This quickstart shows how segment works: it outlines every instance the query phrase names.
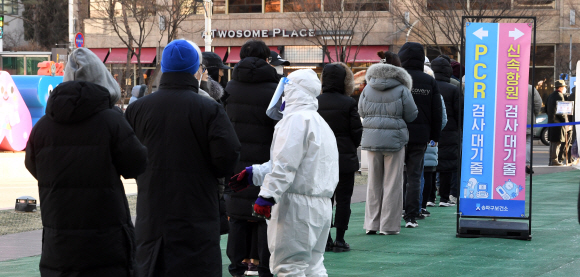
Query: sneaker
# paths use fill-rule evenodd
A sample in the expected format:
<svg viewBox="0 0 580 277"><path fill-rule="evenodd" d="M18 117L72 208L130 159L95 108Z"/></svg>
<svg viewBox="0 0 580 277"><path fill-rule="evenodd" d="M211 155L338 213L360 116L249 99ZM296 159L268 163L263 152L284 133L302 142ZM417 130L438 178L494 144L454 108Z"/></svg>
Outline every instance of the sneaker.
<svg viewBox="0 0 580 277"><path fill-rule="evenodd" d="M371 230L367 230L366 233L368 235L376 235L377 233L377 231Z"/></svg>
<svg viewBox="0 0 580 277"><path fill-rule="evenodd" d="M245 275L250 276L257 276L259 275L257 265L256 265L253 263L249 263L248 265L248 269L245 273Z"/></svg>
<svg viewBox="0 0 580 277"><path fill-rule="evenodd" d="M397 235L401 232L397 231L380 231L380 233L378 234L383 235Z"/></svg>
<svg viewBox="0 0 580 277"><path fill-rule="evenodd" d="M337 253L350 251L350 247L348 243L345 242L335 241L333 249L333 252Z"/></svg>
<svg viewBox="0 0 580 277"><path fill-rule="evenodd" d="M426 206L431 207L435 207L436 206L434 202L429 201L429 202L426 203Z"/></svg>
<svg viewBox="0 0 580 277"><path fill-rule="evenodd" d="M411 220L407 220L406 223L405 227L408 228L414 228L418 227L418 223L413 219L409 219Z"/></svg>
<svg viewBox="0 0 580 277"><path fill-rule="evenodd" d="M421 209L421 214L426 217L429 217L431 215L430 212L425 209Z"/></svg>
<svg viewBox="0 0 580 277"><path fill-rule="evenodd" d="M417 220L422 220L426 218L426 216L420 213L414 218Z"/></svg>
<svg viewBox="0 0 580 277"><path fill-rule="evenodd" d="M449 197L449 203L456 204L457 204L457 198L455 196L451 195Z"/></svg>
<svg viewBox="0 0 580 277"><path fill-rule="evenodd" d="M439 205L439 207L451 207L456 205L450 202L440 202Z"/></svg>

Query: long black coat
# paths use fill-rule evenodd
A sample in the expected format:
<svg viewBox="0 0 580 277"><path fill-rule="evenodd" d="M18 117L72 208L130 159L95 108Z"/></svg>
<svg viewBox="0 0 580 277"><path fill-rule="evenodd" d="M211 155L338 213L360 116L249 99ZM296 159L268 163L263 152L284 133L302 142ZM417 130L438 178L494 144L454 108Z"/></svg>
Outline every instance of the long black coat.
<svg viewBox="0 0 580 277"><path fill-rule="evenodd" d="M136 256L138 276L222 276L221 250L219 245L220 237L220 227L218 197L218 178L231 174L239 156L240 144L222 106L213 100L197 94L198 82L190 73L163 73L158 91L142 98L129 106L125 115L139 139L148 149L148 164L145 173L138 177L138 194L136 228L137 250Z"/></svg>
<svg viewBox="0 0 580 277"><path fill-rule="evenodd" d="M134 230L123 185L120 179L120 174L127 178L134 178L145 170L146 162L146 149L135 136L132 129L119 112L111 109L110 95L106 88L89 82L64 82L56 87L48 100L46 113L33 128L26 149L25 166L38 181L43 226L42 251L40 270L42 276L133 276L134 266Z"/></svg>
<svg viewBox="0 0 580 277"><path fill-rule="evenodd" d="M322 94L317 97L318 101L318 112L325 120L333 131L336 138L339 154L339 170L340 174L356 172L359 168L359 163L357 153L357 149L360 144L363 130L362 125L358 111L356 100L344 94L345 92L345 77L344 70L341 65L337 64L332 66L327 65L322 76Z"/></svg>
<svg viewBox="0 0 580 277"><path fill-rule="evenodd" d="M270 149L276 122L265 114L276 88L280 77L276 74L276 70L263 59L248 57L239 62L233 70L232 79L226 86L226 90L229 94L227 101L227 114L231 121L242 147L240 155L240 159L235 168L235 173L242 171L245 167L266 162L270 159ZM247 189L237 193L232 193L228 190L229 197L226 197L226 209L228 216L238 219L260 221L265 220L252 216L253 204L256 200L260 191L260 186L252 186Z"/></svg>
<svg viewBox="0 0 580 277"><path fill-rule="evenodd" d="M440 92L443 97L445 103L447 119L448 119L447 124L441 132L441 137L438 146L438 159L437 172L445 172L456 171L458 167L457 163L459 146L458 140L459 138L459 128L458 124L461 111L460 110L459 96L460 92L458 87L450 83L453 70L449 62L442 58L437 58L432 61L431 66L435 74L435 78L437 82Z"/></svg>
<svg viewBox="0 0 580 277"><path fill-rule="evenodd" d="M557 101L566 101L562 93L558 91L554 91L552 94L550 94L547 100L546 107L548 118L548 123L561 123L568 122L568 117L563 115L556 114L557 106ZM566 126L560 126L556 127L549 127L548 132L548 140L551 142L565 142L566 138Z"/></svg>
<svg viewBox="0 0 580 277"><path fill-rule="evenodd" d="M419 111L417 117L413 122L407 123L409 134L409 144L425 144L432 140L439 143L441 133L442 119L442 109L439 89L437 83L434 78L423 72L425 56L422 44L409 42L402 46L398 54L401 60L402 66L409 74L412 77L413 83L411 92L416 105Z"/></svg>

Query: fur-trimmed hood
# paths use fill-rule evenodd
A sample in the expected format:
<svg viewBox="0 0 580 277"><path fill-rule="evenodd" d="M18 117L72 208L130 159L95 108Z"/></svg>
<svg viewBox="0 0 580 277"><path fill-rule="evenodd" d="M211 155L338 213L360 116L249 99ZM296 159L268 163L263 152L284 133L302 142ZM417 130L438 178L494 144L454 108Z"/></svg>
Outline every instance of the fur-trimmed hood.
<svg viewBox="0 0 580 277"><path fill-rule="evenodd" d="M412 79L405 69L388 64L375 64L371 65L367 71L365 78L368 84L374 88L378 90L385 90L402 84L410 90L412 89Z"/></svg>
<svg viewBox="0 0 580 277"><path fill-rule="evenodd" d="M323 93L341 93L345 95L350 96L354 91L354 75L351 69L345 64L341 62L334 62L326 65L323 70L321 78L322 90Z"/></svg>

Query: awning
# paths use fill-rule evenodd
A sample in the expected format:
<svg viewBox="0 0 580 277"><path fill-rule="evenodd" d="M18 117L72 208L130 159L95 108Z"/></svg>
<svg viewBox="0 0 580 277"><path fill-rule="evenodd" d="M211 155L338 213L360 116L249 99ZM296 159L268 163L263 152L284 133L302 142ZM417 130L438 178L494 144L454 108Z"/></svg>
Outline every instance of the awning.
<svg viewBox="0 0 580 277"><path fill-rule="evenodd" d="M222 58L222 62L228 49L227 47L214 47L214 51L212 51Z"/></svg>
<svg viewBox="0 0 580 277"><path fill-rule="evenodd" d="M109 54L109 48L91 48L93 49L88 49L90 50L95 54L96 54L99 59L103 62L105 62L106 59Z"/></svg>
<svg viewBox="0 0 580 277"><path fill-rule="evenodd" d="M268 46L270 50L275 52L279 54L280 54L279 49L278 51L277 46Z"/></svg>
<svg viewBox="0 0 580 277"><path fill-rule="evenodd" d="M140 56L141 64L149 64L153 63L156 56L156 48L141 48L142 52ZM137 56L133 55L131 62L133 64L137 64ZM136 52L138 52L139 51L137 47ZM125 62L126 60L126 55L125 57Z"/></svg>
<svg viewBox="0 0 580 277"><path fill-rule="evenodd" d="M127 62L127 55L128 49L126 48L113 48L110 53L107 59L106 64L122 64Z"/></svg>
<svg viewBox="0 0 580 277"><path fill-rule="evenodd" d="M227 59L226 63L238 63L240 60L240 55L241 47L237 46L232 46L234 47L230 47L230 51L228 55L228 59Z"/></svg>
<svg viewBox="0 0 580 277"><path fill-rule="evenodd" d="M356 46L351 46L350 56L349 54L348 62L355 62L366 63L370 62L373 63L380 62L380 58L377 54L377 52L382 51L389 51L389 46L377 45L369 45L367 46L362 46L360 47L358 55L356 55L356 60L354 60L355 55L356 51Z"/></svg>

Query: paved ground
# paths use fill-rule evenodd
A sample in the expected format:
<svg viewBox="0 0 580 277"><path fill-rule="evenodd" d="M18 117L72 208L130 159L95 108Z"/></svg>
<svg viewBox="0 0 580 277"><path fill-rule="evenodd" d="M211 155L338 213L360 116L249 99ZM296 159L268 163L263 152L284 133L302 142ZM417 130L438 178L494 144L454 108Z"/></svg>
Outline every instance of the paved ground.
<svg viewBox="0 0 580 277"><path fill-rule="evenodd" d="M580 259L579 228L576 207L580 171L571 171L537 176L534 182L534 211L532 225L533 240L529 241L489 238L456 238L456 208L434 207L429 209L433 216L419 222L419 227L415 229L402 229L398 236L366 236L362 227L364 215L364 203L353 203L350 227L344 238L350 243L352 251L344 253L326 253L324 263L330 276L459 276L577 276L580 271ZM0 261L0 277L22 276L26 277L39 276L38 267L39 255L12 260ZM229 261L225 253L227 236L222 236L221 240L223 276L232 276L226 271ZM17 239L14 235L11 240ZM0 244L5 243L3 239Z"/></svg>
<svg viewBox="0 0 580 277"><path fill-rule="evenodd" d="M536 203L548 199L541 194L558 193L562 195L552 197L556 200L566 198L569 202L550 201L550 206L543 211L550 217L561 218L568 223L575 222L575 211L570 209L576 207L575 198L578 192L577 185L580 172L574 171L575 167L547 167L548 147L541 145L535 145L534 152L535 183L534 195ZM19 272L8 270L21 268L28 269L28 274L18 276L38 276L34 271L37 267L41 241L41 230L0 236L0 277L13 276L10 272L14 273ZM13 153L5 152L0 154L0 208L4 207L12 209L16 197L24 195L38 197L36 182L23 166L24 152ZM353 205L353 214L352 219L354 231L348 233L347 239L363 240L364 244L373 243L360 230L362 224L361 219L364 214L364 203L358 203L366 200L366 175L364 171L357 179L352 202L357 204ZM396 238L403 244L396 250L392 250L388 244L378 243L386 249L377 249L374 245L362 246L356 251L379 254L379 256L405 253L412 256L412 252L417 250L414 245L410 251L405 250L405 242L398 239L404 237L403 233ZM363 271L370 274L358 274L344 267L352 262L342 258L346 256L352 257L351 254L341 256L330 252L327 256L327 265L334 265L345 270L336 271L330 276L371 276L369 271ZM436 207L435 211L445 212L444 216L446 222L441 227L433 226L433 231L441 232L444 228L446 233L442 234L447 240L454 235L452 226L455 226L454 208L448 209ZM422 246L432 250L439 255L447 256L459 260L465 257L446 251L443 255L438 247L446 247L438 244ZM134 180L124 180L125 188L128 194L136 194L136 186ZM561 269L580 268L573 261L568 264L564 264L554 272L569 272ZM552 236L558 236L557 228L553 228L547 223L543 228L554 232L545 235ZM381 261L391 266L405 265L404 261ZM516 256L521 255L524 250L519 246L515 246L518 251L510 254ZM501 245L512 244L510 240L501 240L493 243ZM372 263L377 259L372 255L358 262L368 261ZM457 271L455 275L472 275L465 272ZM224 252L224 271L226 268L227 257ZM571 238L567 236L562 240L571 239L577 239L577 234ZM443 262L429 261L434 265L439 265ZM441 238L436 236L431 239L435 242ZM225 249L225 239L222 239L222 248ZM382 270L377 276L386 276ZM459 248L455 240L450 242ZM512 258L514 262L522 262L516 258ZM484 261L492 262L492 260L483 258ZM419 255L424 255L431 256L427 252ZM435 220L429 219L423 222L430 222ZM225 270L223 276L229 276ZM568 214L561 214L565 209ZM432 237L428 233L423 236ZM481 245L488 251L493 251ZM541 192L548 189L553 191ZM509 248L502 250L509 252ZM543 273L553 275L547 271ZM413 271L407 273L413 275ZM329 269L329 273L334 272Z"/></svg>

